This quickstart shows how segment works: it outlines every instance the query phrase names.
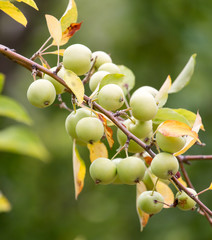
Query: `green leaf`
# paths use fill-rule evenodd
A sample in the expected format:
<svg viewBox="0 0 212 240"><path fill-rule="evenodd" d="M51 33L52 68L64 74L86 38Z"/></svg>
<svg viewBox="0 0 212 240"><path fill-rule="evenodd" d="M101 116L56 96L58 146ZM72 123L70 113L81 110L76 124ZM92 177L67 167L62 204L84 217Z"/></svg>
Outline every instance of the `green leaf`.
<svg viewBox="0 0 212 240"><path fill-rule="evenodd" d="M170 89L169 93L174 93L179 91L183 88L189 83L194 71L196 55L197 54L193 54L190 58L183 70L181 72L175 80L172 85Z"/></svg>
<svg viewBox="0 0 212 240"><path fill-rule="evenodd" d="M74 0L69 0L69 2L67 8L60 21L61 21L62 31L63 33L72 23L76 23L77 22L78 14L77 8L76 4Z"/></svg>
<svg viewBox="0 0 212 240"><path fill-rule="evenodd" d="M0 116L3 116L8 117L20 122L30 125L32 124L32 121L24 108L19 103L12 99L6 96L2 96L1 94L0 99Z"/></svg>
<svg viewBox="0 0 212 240"><path fill-rule="evenodd" d="M21 24L26 27L27 21L25 17L20 10L11 3L12 2L6 1L0 1L0 10L4 11L7 14L11 17L16 21L20 23Z"/></svg>
<svg viewBox="0 0 212 240"><path fill-rule="evenodd" d="M106 85L111 84L115 84L120 86L121 88L123 85L124 77L126 77L122 74L107 74L101 81L100 83L99 90Z"/></svg>
<svg viewBox="0 0 212 240"><path fill-rule="evenodd" d="M5 78L4 74L0 73L0 94L2 91L4 86Z"/></svg>
<svg viewBox="0 0 212 240"><path fill-rule="evenodd" d="M170 108L160 108L157 113L154 119L153 118L153 123L156 125L158 125L167 120L175 120L181 122L182 122L189 125L189 121L182 115L174 110Z"/></svg>
<svg viewBox="0 0 212 240"><path fill-rule="evenodd" d="M36 158L43 161L48 161L50 156L47 150L39 138L33 131L26 127L22 126L12 126L0 131L0 151L4 151L9 152L25 155L27 156Z"/></svg>
<svg viewBox="0 0 212 240"><path fill-rule="evenodd" d="M128 91L132 90L135 85L135 76L134 74L130 69L123 65L120 65L118 66L121 71L121 73L125 75L123 80L122 83L122 88L125 94L127 94Z"/></svg>
<svg viewBox="0 0 212 240"><path fill-rule="evenodd" d="M158 92L155 97L155 99L159 108L163 107L167 101L168 97L168 92L171 86L171 79L169 75L163 84Z"/></svg>
<svg viewBox="0 0 212 240"><path fill-rule="evenodd" d="M15 0L18 2L23 2L28 5L36 9L37 11L38 9L38 8L36 4L33 0Z"/></svg>
<svg viewBox="0 0 212 240"><path fill-rule="evenodd" d="M173 110L186 118L189 123L188 125L191 127L193 127L196 117L196 114L190 111L185 109L180 108L178 109L171 109Z"/></svg>

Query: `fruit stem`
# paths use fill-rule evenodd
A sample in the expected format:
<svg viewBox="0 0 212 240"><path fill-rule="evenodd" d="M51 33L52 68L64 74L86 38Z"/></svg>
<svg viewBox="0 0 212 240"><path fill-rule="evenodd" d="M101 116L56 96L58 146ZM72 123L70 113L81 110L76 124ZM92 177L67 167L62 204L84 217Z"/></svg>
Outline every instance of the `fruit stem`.
<svg viewBox="0 0 212 240"><path fill-rule="evenodd" d="M181 192L177 186L171 178L169 179L168 179L173 185L179 193L180 192Z"/></svg>
<svg viewBox="0 0 212 240"><path fill-rule="evenodd" d="M153 196L155 189L156 191L156 186L159 180L158 176L154 184L154 185L151 195L152 196Z"/></svg>
<svg viewBox="0 0 212 240"><path fill-rule="evenodd" d="M112 161L125 147L125 145L123 146L119 149L118 150L116 153L111 159Z"/></svg>

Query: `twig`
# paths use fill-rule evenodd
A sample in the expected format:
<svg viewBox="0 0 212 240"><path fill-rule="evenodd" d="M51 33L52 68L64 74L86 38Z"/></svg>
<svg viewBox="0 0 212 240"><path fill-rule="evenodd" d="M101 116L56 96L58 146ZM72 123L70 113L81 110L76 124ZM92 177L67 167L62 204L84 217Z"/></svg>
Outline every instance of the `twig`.
<svg viewBox="0 0 212 240"><path fill-rule="evenodd" d="M184 162L192 161L197 160L212 160L212 155L182 155L178 156L181 161Z"/></svg>

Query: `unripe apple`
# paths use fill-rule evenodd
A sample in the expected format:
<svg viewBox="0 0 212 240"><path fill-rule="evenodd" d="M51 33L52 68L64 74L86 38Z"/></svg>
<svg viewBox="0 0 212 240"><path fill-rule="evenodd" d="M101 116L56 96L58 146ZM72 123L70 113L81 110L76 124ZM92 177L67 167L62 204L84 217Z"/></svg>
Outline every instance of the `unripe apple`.
<svg viewBox="0 0 212 240"><path fill-rule="evenodd" d="M117 165L117 172L120 179L123 183L131 185L135 184L142 180L143 177L146 169L146 167L144 163L144 161L137 157L129 157L122 159Z"/></svg>
<svg viewBox="0 0 212 240"><path fill-rule="evenodd" d="M119 73L120 75L121 71L117 65L113 63L105 63L101 65L98 69L98 71L107 71L112 74Z"/></svg>
<svg viewBox="0 0 212 240"><path fill-rule="evenodd" d="M117 173L116 165L114 162L106 158L98 158L92 162L89 169L91 177L97 185L98 184L109 184L113 182L116 177L116 171Z"/></svg>
<svg viewBox="0 0 212 240"><path fill-rule="evenodd" d="M121 87L125 95L127 95L127 93L131 90L132 90L135 85L135 76L134 74L130 69L123 65L118 65L119 69L120 69L121 73L122 74L124 75L122 81Z"/></svg>
<svg viewBox="0 0 212 240"><path fill-rule="evenodd" d="M150 170L149 168L148 170L146 170L142 181L143 181L145 185L148 190L152 190L154 187L154 183L150 175L151 175Z"/></svg>
<svg viewBox="0 0 212 240"><path fill-rule="evenodd" d="M90 143L98 141L101 139L104 133L104 128L102 123L99 119L92 117L85 117L78 121L78 122L76 125L76 132L79 139L87 143Z"/></svg>
<svg viewBox="0 0 212 240"><path fill-rule="evenodd" d="M123 183L119 177L118 173L117 173L115 178L113 182L113 184L123 184ZM122 159L123 158L116 158L112 160L116 165L116 168L117 166Z"/></svg>
<svg viewBox="0 0 212 240"><path fill-rule="evenodd" d="M152 120L156 114L158 110L155 99L154 98L150 93L146 92L143 92L139 94L135 94L135 95L131 97L130 102L130 106L132 111L132 115L137 119L141 121L145 121Z"/></svg>
<svg viewBox="0 0 212 240"><path fill-rule="evenodd" d="M195 207L196 203L193 199L188 196L184 191L183 191L176 193L176 198L178 202L177 207L180 209L185 211L190 210ZM197 194L195 190L191 188L187 188L191 194L195 195Z"/></svg>
<svg viewBox="0 0 212 240"><path fill-rule="evenodd" d="M154 191L146 191L142 193L141 193L138 198L137 201L138 207L143 211L149 214L155 214L160 212L163 208L164 199L162 195L158 192Z"/></svg>
<svg viewBox="0 0 212 240"><path fill-rule="evenodd" d="M56 80L50 76L46 74L44 75L44 79L48 80L54 85L56 92L56 94L62 94L64 92L65 88L65 86L64 86ZM65 72L66 70L62 67L57 74L60 78L64 79ZM53 72L57 69L57 68L58 67L54 67L49 70Z"/></svg>
<svg viewBox="0 0 212 240"><path fill-rule="evenodd" d="M149 93L154 97L157 95L158 91L158 90L150 86L143 86L139 88L131 95L134 96L132 95L137 95L138 94L139 95L143 93L144 92L148 92Z"/></svg>
<svg viewBox="0 0 212 240"><path fill-rule="evenodd" d="M137 137L139 138L143 138L147 137L151 132L152 134L152 128L153 130L152 124L152 120L146 121L140 121L136 119L132 119L136 122L134 124L131 120L129 124L128 130L132 133Z"/></svg>
<svg viewBox="0 0 212 240"><path fill-rule="evenodd" d="M98 71L94 73L91 77L89 83L89 87L92 92L93 92L104 77L108 74L110 74L109 72L105 71Z"/></svg>
<svg viewBox="0 0 212 240"><path fill-rule="evenodd" d="M177 158L171 154L170 153L162 152L161 152L154 157L151 163L151 170L154 175L159 178L164 179L168 179L170 178L177 173L179 168L179 164Z"/></svg>
<svg viewBox="0 0 212 240"><path fill-rule="evenodd" d="M27 97L30 103L35 106L40 108L44 108L47 107L53 103L56 97L56 91L53 84L49 81L45 79L40 79L31 83L27 91Z"/></svg>
<svg viewBox="0 0 212 240"><path fill-rule="evenodd" d="M91 57L92 53L90 49L87 47L81 44L74 44L65 49L63 57L63 63L65 68L74 72L78 75L80 76L85 74L90 70L91 64Z"/></svg>
<svg viewBox="0 0 212 240"><path fill-rule="evenodd" d="M186 142L185 138L181 137L174 137L164 136L162 133L158 132L156 134L156 140L157 144L161 150L171 153L175 153L179 151L184 147Z"/></svg>
<svg viewBox="0 0 212 240"><path fill-rule="evenodd" d="M96 58L95 66L94 64L95 68L98 68L105 63L112 63L112 59L111 58L108 54L103 51L96 51L92 53L92 60L93 62Z"/></svg>
<svg viewBox="0 0 212 240"><path fill-rule="evenodd" d="M114 84L108 84L101 88L98 94L98 102L101 106L107 110L111 111L115 111L120 108L121 108L124 103L124 97L123 90L118 85Z"/></svg>

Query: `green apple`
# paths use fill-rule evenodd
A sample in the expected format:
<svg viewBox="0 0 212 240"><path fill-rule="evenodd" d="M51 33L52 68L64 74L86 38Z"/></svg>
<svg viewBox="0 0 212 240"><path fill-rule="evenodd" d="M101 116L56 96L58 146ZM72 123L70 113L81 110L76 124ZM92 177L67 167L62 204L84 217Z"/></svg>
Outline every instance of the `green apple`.
<svg viewBox="0 0 212 240"><path fill-rule="evenodd" d="M137 137L140 138L144 138L150 135L151 134L153 129L152 124L152 120L146 121L140 121L136 119L133 118L134 124L131 120L129 124L128 130L132 133Z"/></svg>
<svg viewBox="0 0 212 240"><path fill-rule="evenodd" d="M101 65L98 69L98 71L106 71L112 74L118 73L121 74L121 71L117 65L113 63L105 63Z"/></svg>
<svg viewBox="0 0 212 240"><path fill-rule="evenodd" d="M104 77L108 74L110 74L109 72L105 71L98 71L94 73L91 77L89 83L89 87L92 92L93 92Z"/></svg>
<svg viewBox="0 0 212 240"><path fill-rule="evenodd" d="M113 182L113 184L123 184L123 183L119 177L118 173L117 172L116 177ZM123 158L116 158L112 160L116 165L116 168L117 166L122 159Z"/></svg>
<svg viewBox="0 0 212 240"><path fill-rule="evenodd" d="M150 86L143 86L139 88L131 95L134 96L132 95L137 95L138 94L139 95L143 93L144 92L148 92L149 93L154 97L157 95L158 91L158 90Z"/></svg>
<svg viewBox="0 0 212 240"><path fill-rule="evenodd" d="M27 91L27 97L29 102L33 105L40 108L44 108L50 106L54 101L56 97L56 91L53 84L49 81L45 79L40 79L31 83Z"/></svg>
<svg viewBox="0 0 212 240"><path fill-rule="evenodd" d="M95 58L96 59L95 66L94 64L95 68L99 69L98 68L105 63L112 63L112 60L110 56L108 55L110 54L108 54L103 51L96 51L92 53L92 60L93 62Z"/></svg>
<svg viewBox="0 0 212 240"><path fill-rule="evenodd" d="M178 208L185 211L190 210L194 208L196 204L196 202L183 191L176 193L176 198L178 203L177 206ZM197 194L195 190L191 188L187 188L191 194L195 196Z"/></svg>

